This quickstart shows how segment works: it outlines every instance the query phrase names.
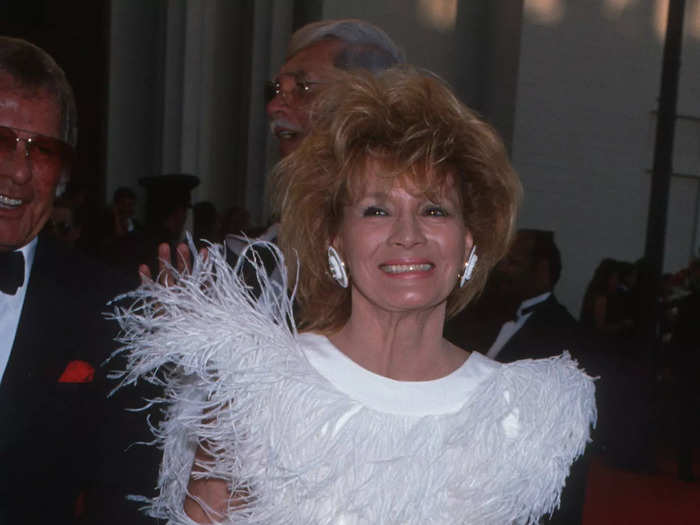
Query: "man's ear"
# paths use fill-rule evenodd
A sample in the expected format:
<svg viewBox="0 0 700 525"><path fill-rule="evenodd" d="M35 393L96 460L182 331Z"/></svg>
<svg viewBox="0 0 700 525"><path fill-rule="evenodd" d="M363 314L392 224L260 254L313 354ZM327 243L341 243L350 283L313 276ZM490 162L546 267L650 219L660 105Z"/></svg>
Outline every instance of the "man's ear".
<svg viewBox="0 0 700 525"><path fill-rule="evenodd" d="M55 199L61 196L65 193L69 179L69 174L66 172L62 172L56 186L55 191Z"/></svg>
<svg viewBox="0 0 700 525"><path fill-rule="evenodd" d="M539 287L543 289L550 290L553 288L552 278L551 274L549 260L542 258L535 262L534 270L534 274L535 281Z"/></svg>

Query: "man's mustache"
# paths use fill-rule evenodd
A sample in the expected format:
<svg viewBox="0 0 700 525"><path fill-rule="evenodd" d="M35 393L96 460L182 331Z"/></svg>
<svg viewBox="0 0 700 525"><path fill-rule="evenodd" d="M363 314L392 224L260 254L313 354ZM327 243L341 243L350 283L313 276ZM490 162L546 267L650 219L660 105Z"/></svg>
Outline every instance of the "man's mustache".
<svg viewBox="0 0 700 525"><path fill-rule="evenodd" d="M277 118L270 121L270 130L272 134L277 134L277 132L281 130L296 133L303 133L303 129L297 125L284 118Z"/></svg>

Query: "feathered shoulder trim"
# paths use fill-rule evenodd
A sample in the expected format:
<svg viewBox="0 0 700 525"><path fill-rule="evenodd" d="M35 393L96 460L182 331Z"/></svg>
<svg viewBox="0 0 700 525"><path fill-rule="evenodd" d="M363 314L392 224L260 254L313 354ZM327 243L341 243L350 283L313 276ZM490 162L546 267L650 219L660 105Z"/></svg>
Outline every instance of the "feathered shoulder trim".
<svg viewBox="0 0 700 525"><path fill-rule="evenodd" d="M179 275L178 286L164 287L152 281L126 296L134 303L116 310L128 363L120 378L123 385L144 378L162 386L167 417L154 431L164 453L159 482L160 495L149 503L149 514L175 523L192 524L182 510L196 447L204 444L212 460L199 466L200 475L225 479L239 504L230 508L226 523L269 525L347 524L474 524L537 523L541 516L555 509L571 463L584 450L595 415L593 383L568 356L502 365L473 354L473 366L483 365L485 377L466 397L464 405L452 413L413 417L378 411L346 394L311 364L309 337L296 333L282 256L275 246L264 242L249 249L235 268L228 266L223 247L211 246L207 259L196 258L191 274ZM256 250L271 250L283 275L281 282L270 279ZM251 264L254 285L240 276L241 264Z"/></svg>

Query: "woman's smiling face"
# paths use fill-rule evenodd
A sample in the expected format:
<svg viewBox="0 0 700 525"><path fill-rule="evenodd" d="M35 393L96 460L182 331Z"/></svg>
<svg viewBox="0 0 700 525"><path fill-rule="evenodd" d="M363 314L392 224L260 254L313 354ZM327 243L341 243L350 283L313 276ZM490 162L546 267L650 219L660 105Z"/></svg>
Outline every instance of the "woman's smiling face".
<svg viewBox="0 0 700 525"><path fill-rule="evenodd" d="M390 312L406 312L427 310L443 304L456 285L472 243L471 235L464 224L459 197L451 176L436 195L430 198L403 177L389 179L381 176L382 164L370 160L367 164L367 173L362 190L354 201L344 208L343 217L338 233L332 243L344 259L351 283L353 310L362 301L378 309Z"/></svg>

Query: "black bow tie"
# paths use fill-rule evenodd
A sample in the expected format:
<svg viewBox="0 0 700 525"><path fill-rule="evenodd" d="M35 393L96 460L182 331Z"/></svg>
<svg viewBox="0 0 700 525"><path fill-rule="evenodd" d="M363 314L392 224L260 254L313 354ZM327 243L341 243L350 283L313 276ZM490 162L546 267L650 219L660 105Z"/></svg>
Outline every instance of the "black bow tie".
<svg viewBox="0 0 700 525"><path fill-rule="evenodd" d="M0 252L0 292L10 295L14 295L19 287L23 285L25 269L24 254L20 251L11 251L7 252Z"/></svg>

